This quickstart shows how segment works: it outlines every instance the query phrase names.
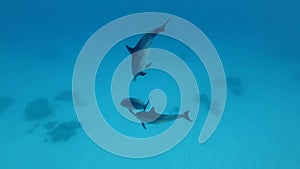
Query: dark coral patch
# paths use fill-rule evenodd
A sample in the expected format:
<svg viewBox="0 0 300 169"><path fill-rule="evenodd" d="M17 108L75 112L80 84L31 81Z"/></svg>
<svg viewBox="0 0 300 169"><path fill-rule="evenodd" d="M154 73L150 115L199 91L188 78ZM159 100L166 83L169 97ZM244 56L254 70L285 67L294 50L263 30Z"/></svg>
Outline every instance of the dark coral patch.
<svg viewBox="0 0 300 169"><path fill-rule="evenodd" d="M50 105L47 99L43 98L37 98L35 99L27 105L24 112L25 116L28 120L40 120L48 116L53 113L53 109Z"/></svg>
<svg viewBox="0 0 300 169"><path fill-rule="evenodd" d="M68 122L64 122L59 124L58 126L51 130L47 133L52 141L52 142L57 143L55 142L65 141L69 140L71 138L77 133L77 129L81 127L80 123L76 121L72 121Z"/></svg>

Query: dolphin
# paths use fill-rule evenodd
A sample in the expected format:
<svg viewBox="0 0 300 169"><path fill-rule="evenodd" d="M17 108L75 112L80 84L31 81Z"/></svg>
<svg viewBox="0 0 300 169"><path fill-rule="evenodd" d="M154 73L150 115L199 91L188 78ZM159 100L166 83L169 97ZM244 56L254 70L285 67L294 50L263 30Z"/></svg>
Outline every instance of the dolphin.
<svg viewBox="0 0 300 169"><path fill-rule="evenodd" d="M126 108L133 110L136 110L143 109L144 112L147 107L149 103L149 99L148 102L146 104L142 101L136 98L126 98L122 100L120 104L121 105Z"/></svg>
<svg viewBox="0 0 300 169"><path fill-rule="evenodd" d="M142 123L141 123L144 129L146 129L145 123L152 124L158 124L173 121L180 118L183 118L189 121L192 121L189 116L189 114L190 110L185 111L183 114L170 115L164 114L160 114L156 112L154 107L152 107L148 112L146 111L135 113L130 109L129 110L133 115L139 119Z"/></svg>
<svg viewBox="0 0 300 169"><path fill-rule="evenodd" d="M149 50L153 40L159 33L164 31L165 29L166 24L171 20L169 18L163 25L143 35L143 36L138 42L134 48L130 47L127 44L126 47L127 49L132 56L132 73L134 77L134 82L138 76L144 76L147 74L143 70L151 66L152 63L148 63L146 66L146 61L149 54Z"/></svg>

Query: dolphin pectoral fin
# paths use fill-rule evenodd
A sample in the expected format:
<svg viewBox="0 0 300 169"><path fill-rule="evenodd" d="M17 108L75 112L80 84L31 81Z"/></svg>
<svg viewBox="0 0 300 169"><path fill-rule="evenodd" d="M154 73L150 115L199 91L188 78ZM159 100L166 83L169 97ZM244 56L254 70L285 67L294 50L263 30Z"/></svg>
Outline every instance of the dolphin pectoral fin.
<svg viewBox="0 0 300 169"><path fill-rule="evenodd" d="M140 72L134 76L134 82L139 75L141 76L144 76L148 73L142 71Z"/></svg>
<svg viewBox="0 0 300 169"><path fill-rule="evenodd" d="M132 48L127 45L126 46L126 47L130 54L134 53L134 48Z"/></svg>
<svg viewBox="0 0 300 169"><path fill-rule="evenodd" d="M143 110L144 111L145 111L150 101L149 99L145 106Z"/></svg>
<svg viewBox="0 0 300 169"><path fill-rule="evenodd" d="M144 76L148 73L141 71L139 74L139 75Z"/></svg>
<svg viewBox="0 0 300 169"><path fill-rule="evenodd" d="M136 81L136 78L140 75L138 74L137 73L134 77L134 81Z"/></svg>
<svg viewBox="0 0 300 169"><path fill-rule="evenodd" d="M153 64L151 63L148 64L144 67L147 68L151 66Z"/></svg>
<svg viewBox="0 0 300 169"><path fill-rule="evenodd" d="M141 123L144 129L147 129L144 123Z"/></svg>

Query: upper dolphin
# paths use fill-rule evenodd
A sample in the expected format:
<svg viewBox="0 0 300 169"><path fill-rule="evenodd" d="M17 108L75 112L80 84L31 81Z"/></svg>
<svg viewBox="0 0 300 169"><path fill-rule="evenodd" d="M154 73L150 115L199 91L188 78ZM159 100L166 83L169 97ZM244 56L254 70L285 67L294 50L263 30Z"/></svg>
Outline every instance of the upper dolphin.
<svg viewBox="0 0 300 169"><path fill-rule="evenodd" d="M142 101L136 98L126 98L122 100L120 104L121 105L124 107L128 108L129 109L134 110L143 109L144 112L147 107L149 103L149 99L148 102L146 104Z"/></svg>
<svg viewBox="0 0 300 169"><path fill-rule="evenodd" d="M143 35L143 36L139 41L134 48L132 48L127 45L126 46L126 47L132 56L132 73L134 77L134 82L138 76L144 76L147 74L143 70L151 66L152 63L148 63L146 66L146 61L149 54L149 49L151 45L153 40L159 33L164 31L165 29L166 24L171 20L169 18L163 25L155 29L154 29L147 33Z"/></svg>
<svg viewBox="0 0 300 169"><path fill-rule="evenodd" d="M183 118L189 121L192 121L189 116L189 111L191 110L186 111L182 114L170 115L164 114L160 114L156 112L154 107L153 107L147 112L143 111L143 112L134 113L131 109L128 110L142 122L142 125L146 130L145 123L154 124L156 124L168 122L173 121L180 118Z"/></svg>

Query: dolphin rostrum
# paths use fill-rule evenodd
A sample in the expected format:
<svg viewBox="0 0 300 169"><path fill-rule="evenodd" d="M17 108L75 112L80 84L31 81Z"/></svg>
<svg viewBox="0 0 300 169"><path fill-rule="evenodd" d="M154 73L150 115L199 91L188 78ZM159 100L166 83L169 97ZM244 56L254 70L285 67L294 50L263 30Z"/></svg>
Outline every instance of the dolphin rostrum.
<svg viewBox="0 0 300 169"><path fill-rule="evenodd" d="M144 128L146 129L145 123L153 124L157 124L162 123L173 121L180 118L183 118L189 121L192 121L189 116L189 112L190 110L185 111L183 114L170 115L164 114L160 114L156 112L154 107L152 107L148 112L146 111L135 113L130 109L129 110L133 115L139 119L142 123L141 123Z"/></svg>
<svg viewBox="0 0 300 169"><path fill-rule="evenodd" d="M143 35L143 36L139 41L134 48L132 48L127 45L126 46L127 49L132 56L132 73L134 77L134 82L138 76L144 76L147 74L143 70L151 66L152 63L148 63L146 66L146 61L149 54L149 49L151 45L153 40L159 33L164 31L165 29L166 24L171 20L169 18L163 25Z"/></svg>
<svg viewBox="0 0 300 169"><path fill-rule="evenodd" d="M122 100L120 104L121 105L126 108L130 109L131 110L136 110L143 109L144 112L147 107L149 103L149 99L148 102L146 104L142 101L136 98L126 98Z"/></svg>

